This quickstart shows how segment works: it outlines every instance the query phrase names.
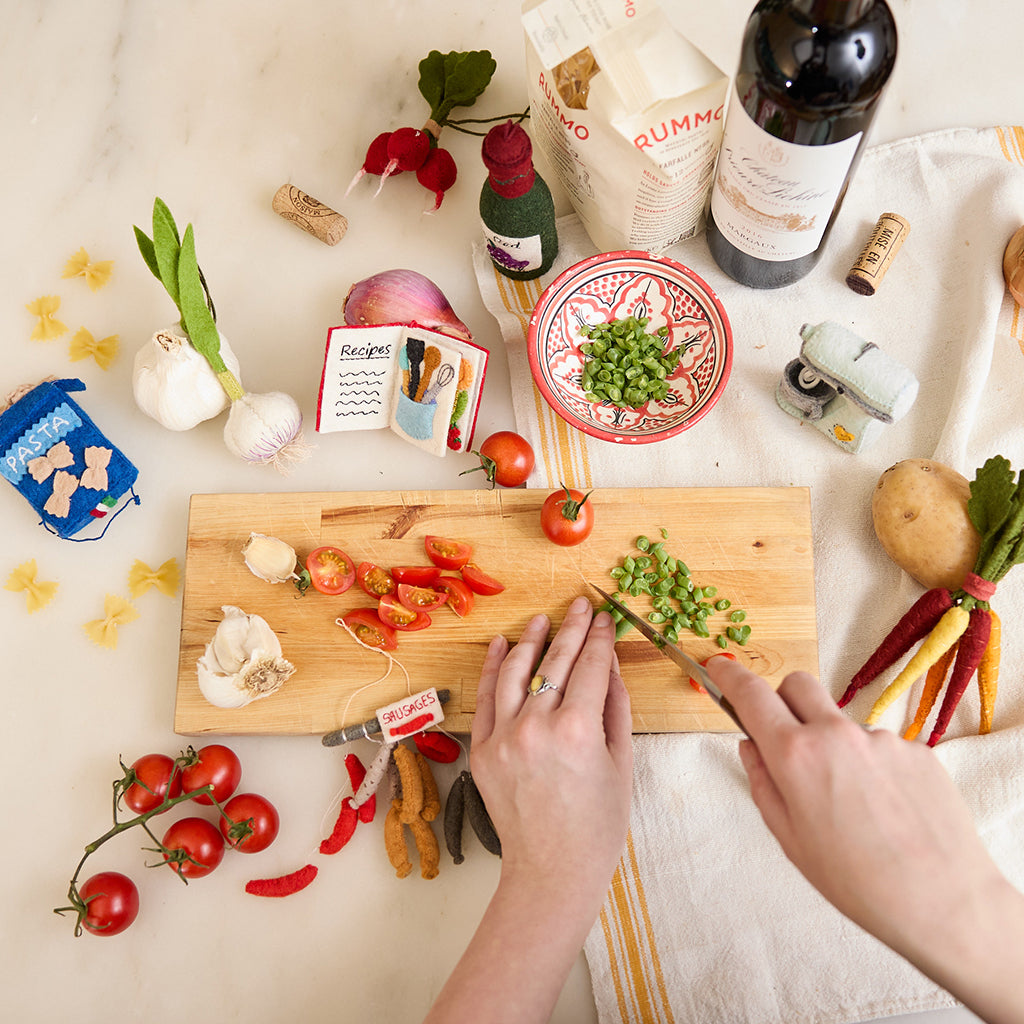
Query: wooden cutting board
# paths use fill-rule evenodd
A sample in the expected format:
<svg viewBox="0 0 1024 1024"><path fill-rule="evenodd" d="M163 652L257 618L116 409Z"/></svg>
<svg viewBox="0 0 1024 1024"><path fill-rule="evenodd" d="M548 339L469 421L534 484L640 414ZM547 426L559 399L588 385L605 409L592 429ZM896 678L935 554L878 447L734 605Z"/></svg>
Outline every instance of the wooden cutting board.
<svg viewBox="0 0 1024 1024"><path fill-rule="evenodd" d="M613 591L609 570L631 552L638 534L665 541L668 553L688 564L694 580L746 611L752 632L747 646L728 645L741 661L776 685L795 668L818 672L809 492L802 488L595 489L596 526L585 543L568 549L552 545L541 532L538 512L548 492L540 489L193 495L190 506L174 729L181 734L320 734L374 717L375 711L412 691L434 686L451 690L444 726L459 733L470 730L479 674L488 642L500 631L513 643L533 613L545 611L557 627L571 598L583 593L596 599L586 580ZM344 549L356 564L365 560L384 566L427 563L422 540L429 533L472 543L477 565L507 585L499 596L477 596L473 612L463 620L440 608L430 629L401 635L395 657L409 674L409 685L397 664L383 682L386 658L358 646L334 620L354 608L374 603L356 585L339 597L311 591L301 598L290 584L271 585L249 573L240 553L251 531L278 537L295 547L301 561L315 547L328 543ZM239 709L221 709L208 703L198 689L195 667L228 604L262 616L275 631L296 671L277 693ZM706 696L697 693L674 665L634 631L617 644L622 673L631 694L634 732L731 731L735 727ZM683 633L679 645L698 660L720 651L713 639L728 623L726 611L710 619L710 640ZM629 606L646 615L650 597L630 598Z"/></svg>

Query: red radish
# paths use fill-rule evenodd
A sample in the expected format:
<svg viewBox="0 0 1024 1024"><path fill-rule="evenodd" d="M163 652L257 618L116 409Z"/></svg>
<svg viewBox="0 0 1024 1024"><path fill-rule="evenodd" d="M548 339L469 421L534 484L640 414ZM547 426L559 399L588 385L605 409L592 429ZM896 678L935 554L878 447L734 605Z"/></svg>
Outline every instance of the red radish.
<svg viewBox="0 0 1024 1024"><path fill-rule="evenodd" d="M381 183L375 195L379 193L386 178L397 171L410 170L417 170L427 159L430 149L430 136L422 130L408 127L398 129L391 133L387 143L388 161L381 175Z"/></svg>
<svg viewBox="0 0 1024 1024"><path fill-rule="evenodd" d="M393 132L385 132L380 134L373 140L368 148L363 164L350 183L346 191L346 197L358 181L367 173L379 175L383 173L388 163L388 144Z"/></svg>
<svg viewBox="0 0 1024 1024"><path fill-rule="evenodd" d="M436 147L430 151L425 161L416 172L416 176L419 183L429 190L434 192L435 202L432 210L428 208L427 212L433 212L440 208L445 192L456 182L457 170L454 160L448 151L440 147Z"/></svg>

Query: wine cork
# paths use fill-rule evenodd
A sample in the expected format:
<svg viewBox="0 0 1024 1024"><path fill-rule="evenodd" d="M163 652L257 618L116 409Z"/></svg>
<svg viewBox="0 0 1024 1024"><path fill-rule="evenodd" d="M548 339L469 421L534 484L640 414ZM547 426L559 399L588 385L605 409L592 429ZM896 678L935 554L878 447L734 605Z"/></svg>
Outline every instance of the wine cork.
<svg viewBox="0 0 1024 1024"><path fill-rule="evenodd" d="M273 210L284 218L296 224L328 245L332 246L338 243L347 232L347 221L345 217L328 207L291 184L284 184L277 190L272 203Z"/></svg>
<svg viewBox="0 0 1024 1024"><path fill-rule="evenodd" d="M859 294L874 295L910 230L910 222L896 213L886 212L881 215L869 239L846 278L847 286Z"/></svg>

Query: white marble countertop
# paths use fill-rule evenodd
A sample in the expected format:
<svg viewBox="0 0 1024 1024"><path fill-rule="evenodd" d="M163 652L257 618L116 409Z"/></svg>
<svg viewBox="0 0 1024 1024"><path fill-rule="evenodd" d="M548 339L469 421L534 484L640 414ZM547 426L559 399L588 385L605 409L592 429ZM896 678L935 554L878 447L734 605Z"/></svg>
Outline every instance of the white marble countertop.
<svg viewBox="0 0 1024 1024"><path fill-rule="evenodd" d="M154 330L171 321L169 301L137 255L131 224L148 227L155 194L196 228L201 261L251 390L289 391L312 423L325 337L351 283L379 270L409 266L433 277L480 342L494 351L477 436L514 425L501 337L479 298L469 259L482 171L474 138L445 136L461 174L437 216L423 217L424 193L409 177L393 180L375 201L368 183L342 198L369 140L380 131L423 122L427 110L416 88L416 65L429 49L491 49L499 70L473 115L499 115L526 106L518 5L508 0L378 0L373 4L257 1L4 2L0 45L0 120L4 133L4 296L0 315L5 357L0 392L51 375L81 377L89 387L80 402L139 466L142 507L125 513L102 542L73 546L45 533L22 498L8 488L1 500L4 529L0 577L29 557L61 587L53 604L30 618L19 595L2 592L2 624L8 653L2 750L5 924L0 945L7 1019L22 1021L194 1020L414 1021L424 1013L468 939L495 882L498 863L476 847L460 868L446 860L437 881L395 880L376 827L358 834L304 895L266 902L242 894L247 878L288 871L312 858L328 808L342 785L341 758L310 737L230 738L243 763L243 788L267 794L283 813L282 837L260 857L229 856L215 874L185 887L166 870L145 871L135 832L110 843L89 864L132 874L141 888L143 911L131 931L109 941L72 937L72 919L54 916L83 845L106 829L118 757L179 750L189 741L172 733L180 603L150 591L114 652L92 646L80 625L100 615L105 593L126 593L127 570L137 557L153 565L184 554L188 494L195 492L478 487L466 457L432 458L384 433L321 437L314 458L287 478L239 463L222 445L219 420L182 435L167 432L136 410L130 391L132 355ZM877 142L946 127L1021 123L1019 44L1024 14L1014 0L936 0L927 6L894 0L902 51L872 139ZM667 4L688 36L731 75L751 0ZM45 293L62 295L61 319L101 337L117 333L123 350L109 371L68 360L67 340L32 342L25 304ZM348 216L349 234L330 249L271 212L273 193L289 181ZM113 281L97 294L59 275L78 247L116 263ZM561 1022L597 1020L582 957L552 1018ZM956 1009L911 1018L919 1024L973 1020Z"/></svg>

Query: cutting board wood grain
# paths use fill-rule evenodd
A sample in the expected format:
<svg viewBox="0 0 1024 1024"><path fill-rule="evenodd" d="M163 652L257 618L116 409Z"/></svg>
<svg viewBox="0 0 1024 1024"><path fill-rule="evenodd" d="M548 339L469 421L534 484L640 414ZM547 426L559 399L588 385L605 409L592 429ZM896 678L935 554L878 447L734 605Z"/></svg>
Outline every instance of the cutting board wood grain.
<svg viewBox="0 0 1024 1024"><path fill-rule="evenodd" d="M718 596L745 610L752 632L747 646L728 645L741 661L776 685L786 673L798 668L818 672L809 491L804 488L595 489L590 498L597 516L593 534L581 545L565 549L548 542L540 528L539 512L547 491L531 489L192 495L190 505L174 729L181 734L320 734L374 717L376 709L431 685L451 691L444 727L461 733L469 730L475 708L476 687L488 642L500 632L514 643L532 614L546 612L556 628L570 600L581 593L597 600L587 580L613 591L609 570L631 552L638 534L665 541L667 552L687 564L697 585L717 587ZM383 566L426 564L423 537L432 534L470 542L475 564L507 585L499 596L477 596L473 612L462 620L444 607L435 612L430 629L401 635L389 674L387 659L358 645L334 620L352 609L374 603L357 585L340 597L310 591L302 598L291 584L269 584L250 573L240 553L251 531L278 537L295 547L301 561L317 545L342 547L356 563L370 561ZM207 702L198 689L195 666L222 617L221 606L234 605L267 619L297 671L277 693L239 709L220 709ZM646 641L634 632L617 645L622 674L631 695L634 732L733 731L732 722ZM713 638L729 624L726 610L709 619L711 639L682 634L679 646L699 660L719 651ZM643 615L650 611L649 596L627 601Z"/></svg>

